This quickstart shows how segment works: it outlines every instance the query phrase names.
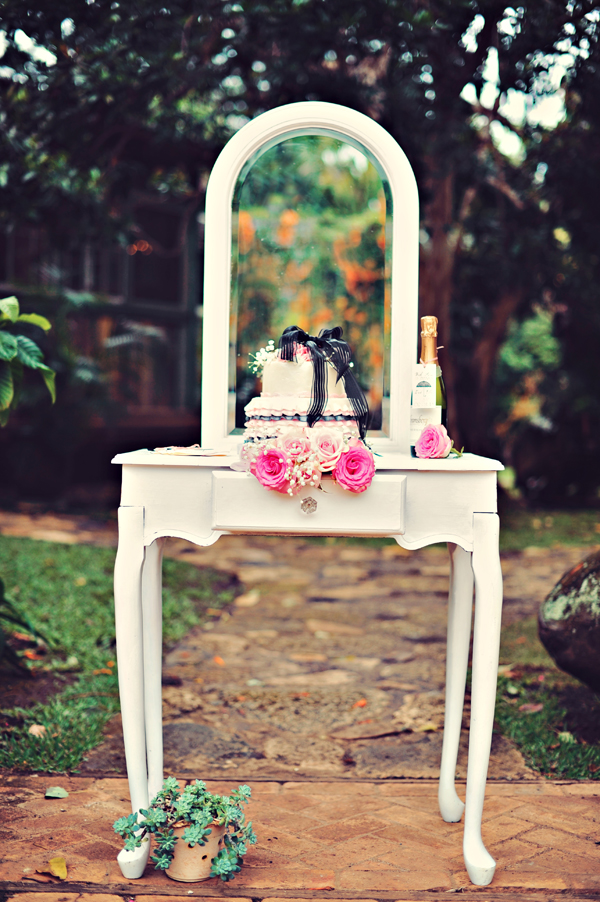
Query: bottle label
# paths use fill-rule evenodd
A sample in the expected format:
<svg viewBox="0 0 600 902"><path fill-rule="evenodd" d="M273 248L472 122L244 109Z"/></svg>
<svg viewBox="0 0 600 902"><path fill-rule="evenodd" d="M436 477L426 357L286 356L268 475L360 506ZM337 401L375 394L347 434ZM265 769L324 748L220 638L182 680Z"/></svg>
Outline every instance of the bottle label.
<svg viewBox="0 0 600 902"><path fill-rule="evenodd" d="M440 425L442 421L442 408L438 406L426 408L420 408L412 407L410 417L410 443L413 447L419 438L424 428L429 425Z"/></svg>
<svg viewBox="0 0 600 902"><path fill-rule="evenodd" d="M414 368L413 375L412 398L412 406L416 408L431 408L436 406L436 380L438 367L435 363L429 364L425 364L417 363Z"/></svg>

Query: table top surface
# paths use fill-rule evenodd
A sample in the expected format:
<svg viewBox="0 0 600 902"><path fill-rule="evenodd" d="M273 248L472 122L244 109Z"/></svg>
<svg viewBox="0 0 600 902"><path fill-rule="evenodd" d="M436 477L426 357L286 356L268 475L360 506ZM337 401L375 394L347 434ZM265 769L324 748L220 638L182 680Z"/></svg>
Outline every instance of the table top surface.
<svg viewBox="0 0 600 902"><path fill-rule="evenodd" d="M504 469L503 464L497 460L468 453L464 453L461 457L450 456L444 459L421 459L397 452L387 452L375 456L375 463L377 471L411 471L472 472L500 471ZM231 465L239 461L238 455L225 450L221 453L216 449L198 449L188 455L162 453L146 449L141 449L136 451L118 454L113 458L112 463L117 464L139 466L183 467L222 469L229 469Z"/></svg>

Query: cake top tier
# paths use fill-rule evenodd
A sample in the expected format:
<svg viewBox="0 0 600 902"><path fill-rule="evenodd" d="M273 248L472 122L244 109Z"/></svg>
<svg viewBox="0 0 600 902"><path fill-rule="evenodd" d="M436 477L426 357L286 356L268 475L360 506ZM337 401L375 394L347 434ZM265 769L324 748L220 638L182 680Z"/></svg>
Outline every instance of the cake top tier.
<svg viewBox="0 0 600 902"><path fill-rule="evenodd" d="M290 361L281 359L277 354L265 363L262 380L262 397L285 396L293 396L303 398L308 398L312 397L314 370L313 362L309 355L298 353L295 359ZM343 380L338 378L338 372L329 362L326 367L327 385L327 397L332 398L347 398Z"/></svg>
<svg viewBox="0 0 600 902"><path fill-rule="evenodd" d="M350 348L342 338L343 331L340 326L321 330L318 336L312 336L296 326L289 326L282 333L277 352L272 340L253 357L252 370L257 373L264 368L262 397L296 397L311 398L311 403L306 415L309 428L320 421L328 399L349 399L362 439L365 435L369 417L368 407L364 392L353 375Z"/></svg>

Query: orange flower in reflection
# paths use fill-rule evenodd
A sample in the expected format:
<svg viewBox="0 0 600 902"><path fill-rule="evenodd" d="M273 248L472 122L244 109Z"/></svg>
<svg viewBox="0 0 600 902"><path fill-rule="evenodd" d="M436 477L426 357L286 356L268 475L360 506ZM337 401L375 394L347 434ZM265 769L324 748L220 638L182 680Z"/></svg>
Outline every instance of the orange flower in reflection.
<svg viewBox="0 0 600 902"><path fill-rule="evenodd" d="M304 281L309 276L313 269L313 263L309 260L299 263L294 260L290 260L286 267L285 274L286 281L299 282Z"/></svg>
<svg viewBox="0 0 600 902"><path fill-rule="evenodd" d="M254 240L256 230L250 213L244 210L240 210L238 220L238 232L239 252L242 254L247 254L251 248Z"/></svg>
<svg viewBox="0 0 600 902"><path fill-rule="evenodd" d="M333 246L334 258L344 277L346 290L363 302L368 300L372 283L382 278L382 273L373 259L367 259L362 266L358 261L348 259L345 255L345 251L355 243L351 234L349 240L339 239L334 241Z"/></svg>
<svg viewBox="0 0 600 902"><path fill-rule="evenodd" d="M291 247L294 241L295 234L297 225L300 220L300 216L296 211L287 209L283 211L280 217L279 224L276 234L276 239L279 244L284 247Z"/></svg>

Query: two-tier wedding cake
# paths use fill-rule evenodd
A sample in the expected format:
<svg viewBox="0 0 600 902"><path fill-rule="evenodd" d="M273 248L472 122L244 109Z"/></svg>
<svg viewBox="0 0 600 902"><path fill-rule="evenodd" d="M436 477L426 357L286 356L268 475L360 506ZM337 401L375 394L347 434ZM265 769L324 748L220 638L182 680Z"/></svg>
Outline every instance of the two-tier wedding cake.
<svg viewBox="0 0 600 902"><path fill-rule="evenodd" d="M329 473L339 485L352 492L363 492L370 484L374 471L373 455L364 442L368 420L368 409L365 397L352 372L351 353L339 327L322 331L317 338L294 326L284 330L277 349L271 341L254 356L253 371L262 374L262 393L245 406L246 421L242 457L251 473L267 488L295 496L305 486L319 486L323 475Z"/></svg>

